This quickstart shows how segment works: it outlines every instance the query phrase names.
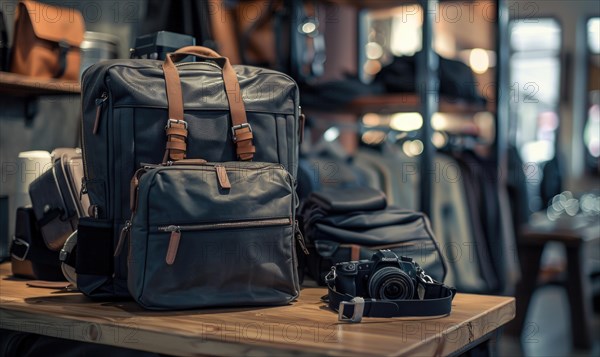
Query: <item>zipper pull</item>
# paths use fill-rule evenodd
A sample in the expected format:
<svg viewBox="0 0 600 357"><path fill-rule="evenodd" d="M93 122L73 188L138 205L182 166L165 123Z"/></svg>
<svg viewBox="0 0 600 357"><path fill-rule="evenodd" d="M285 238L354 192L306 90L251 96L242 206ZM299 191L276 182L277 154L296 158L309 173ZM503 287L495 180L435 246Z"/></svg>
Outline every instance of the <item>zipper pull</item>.
<svg viewBox="0 0 600 357"><path fill-rule="evenodd" d="M309 250L307 249L305 241L303 236L299 228L298 222L296 219L295 224L295 230L296 234L295 235L297 240L305 255L309 255Z"/></svg>
<svg viewBox="0 0 600 357"><path fill-rule="evenodd" d="M100 210L98 205L90 205L88 208L88 216L94 218L99 218L99 212Z"/></svg>
<svg viewBox="0 0 600 357"><path fill-rule="evenodd" d="M139 185L139 181L142 175L146 173L148 167L144 166L136 171L132 177L130 184L130 209L133 213L137 210L138 196Z"/></svg>
<svg viewBox="0 0 600 357"><path fill-rule="evenodd" d="M94 135L97 134L99 128L102 109L104 104L108 98L108 96L107 92L102 92L101 97L96 99L95 102L96 106L97 106L96 110L96 114L94 123L93 132Z"/></svg>
<svg viewBox="0 0 600 357"><path fill-rule="evenodd" d="M148 170L150 169L154 169L161 166L166 166L163 164L156 164L144 163L140 163L140 169L144 169Z"/></svg>
<svg viewBox="0 0 600 357"><path fill-rule="evenodd" d="M166 232L171 232L166 258L166 263L169 265L173 265L176 257L181 236L181 231L179 226L170 225L163 230Z"/></svg>
<svg viewBox="0 0 600 357"><path fill-rule="evenodd" d="M217 176L220 188L225 189L231 189L231 184L228 178L227 172L225 167L221 165L214 165Z"/></svg>
<svg viewBox="0 0 600 357"><path fill-rule="evenodd" d="M83 196L83 195L88 193L87 184L87 182L84 176L83 178L82 176L81 181L81 188L79 194L79 200L81 200Z"/></svg>
<svg viewBox="0 0 600 357"><path fill-rule="evenodd" d="M301 106L298 107L299 111L299 129L298 127L299 133L299 144L302 144L304 139L304 135L306 120L305 114L302 113L302 111Z"/></svg>
<svg viewBox="0 0 600 357"><path fill-rule="evenodd" d="M130 231L131 227L131 221L127 220L125 225L121 231L119 239L114 253L114 257L116 257L120 255L122 251L125 240L129 238Z"/></svg>

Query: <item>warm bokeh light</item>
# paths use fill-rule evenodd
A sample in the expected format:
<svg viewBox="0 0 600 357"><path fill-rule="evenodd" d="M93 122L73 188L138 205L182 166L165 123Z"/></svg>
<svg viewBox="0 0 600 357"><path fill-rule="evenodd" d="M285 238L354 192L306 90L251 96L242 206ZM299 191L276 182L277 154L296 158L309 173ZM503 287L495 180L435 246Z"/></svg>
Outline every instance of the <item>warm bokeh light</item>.
<svg viewBox="0 0 600 357"><path fill-rule="evenodd" d="M431 139L433 144L436 148L441 148L445 146L447 142L447 135L441 132L435 131L437 132L434 132Z"/></svg>
<svg viewBox="0 0 600 357"><path fill-rule="evenodd" d="M369 130L362 135L361 139L365 144L370 145L378 145L384 142L386 138L387 134L385 132L378 130Z"/></svg>
<svg viewBox="0 0 600 357"><path fill-rule="evenodd" d="M395 130L400 131L412 131L419 130L423 124L423 120L421 114L416 112L411 112L407 113L402 113L394 114L391 119L390 123L390 127Z"/></svg>
<svg viewBox="0 0 600 357"><path fill-rule="evenodd" d="M421 140L409 140L405 142L404 142L402 146L402 149L405 154L410 157L414 157L420 155L423 151L424 148L423 143Z"/></svg>
<svg viewBox="0 0 600 357"><path fill-rule="evenodd" d="M381 123L381 119L379 115L374 113L368 113L363 116L362 121L363 125L367 126L368 127L372 127L379 126Z"/></svg>
<svg viewBox="0 0 600 357"><path fill-rule="evenodd" d="M381 45L375 42L370 42L366 44L365 49L366 55L368 59L372 60L376 60L380 59L383 55L384 53L383 49Z"/></svg>
<svg viewBox="0 0 600 357"><path fill-rule="evenodd" d="M481 74L486 72L489 68L490 64L490 59L488 54L486 50L480 48L476 48L471 50L469 58L469 64L474 73Z"/></svg>
<svg viewBox="0 0 600 357"><path fill-rule="evenodd" d="M382 64L377 60L369 60L365 63L363 68L365 73L369 75L375 75L380 72L382 68Z"/></svg>

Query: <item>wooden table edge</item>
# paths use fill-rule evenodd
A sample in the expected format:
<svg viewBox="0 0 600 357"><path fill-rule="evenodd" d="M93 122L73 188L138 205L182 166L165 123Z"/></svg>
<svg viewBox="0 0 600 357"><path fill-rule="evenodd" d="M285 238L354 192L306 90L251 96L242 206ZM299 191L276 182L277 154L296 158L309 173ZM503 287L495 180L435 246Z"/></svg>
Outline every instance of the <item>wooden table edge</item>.
<svg viewBox="0 0 600 357"><path fill-rule="evenodd" d="M232 341L231 339L205 338L193 335L148 329L144 329L143 340L139 339L138 329L133 322L119 321L91 322L85 319L72 316L66 318L57 314L40 315L39 313L31 313L23 309L5 308L6 301L0 301L0 328L10 330L30 333L89 343L100 344L129 349L179 356L188 356L192 354L189 346L198 346L198 353L205 351L207 356L229 356L248 355L252 353L259 353L271 355L275 352L282 356L300 356L304 355L317 356L331 356L332 354L322 349L307 350L305 345L294 350L290 345L273 342L257 341L253 344L246 341ZM15 327L13 323L6 323L6 314L11 316L11 321L22 319L23 323ZM339 355L348 355L347 350L341 350ZM46 316L50 316L51 321L46 321ZM168 344L160 342L168 339ZM178 348L182 346L188 346L187 348Z"/></svg>
<svg viewBox="0 0 600 357"><path fill-rule="evenodd" d="M101 320L92 322L83 317L71 316L65 317L59 314L51 313L45 315L29 312L20 305L11 304L11 299L1 298L0 303L0 328L32 333L91 343L96 343L145 351L176 355L190 355L190 350L206 351L210 354L227 355L269 354L277 353L278 355L345 356L358 355L357 352L345 348L337 349L326 349L315 347L270 341L258 341L252 342L245 340L233 341L229 339L215 338L211 335L200 338L196 335L173 333L145 328L143 336L136 335L139 328L135 327L135 322L102 320L101 316L96 317ZM450 355L465 347L445 343L452 333L469 335L469 344L476 345L478 340L495 331L513 319L515 315L515 299L507 297L505 301L467 320L452 328L430 336L417 345L397 352L396 356L430 354L429 346L437 346L435 355ZM475 337L472 324L494 311L502 318L486 328L481 336ZM14 321L24 321L16 327ZM11 321L5 321L8 314ZM169 342L164 344L166 338Z"/></svg>
<svg viewBox="0 0 600 357"><path fill-rule="evenodd" d="M460 351L464 352L468 350L467 346L475 346L477 341L482 342L499 329L514 319L516 315L516 299L513 297L507 297L506 301L471 318L461 323L453 328L431 336L420 344L408 349L402 351L398 356L404 356L427 355L427 351L422 349L430 344L438 346L435 355L438 356L442 355L445 356L453 355ZM493 326L486 327L485 332L475 339L473 331L473 322L477 321L495 310L499 312L506 310L507 314L501 314L502 320L494 322ZM467 345L457 348L445 351L444 348L448 346L445 342L449 335L456 332L462 335L462 332L467 332L469 336L469 341Z"/></svg>

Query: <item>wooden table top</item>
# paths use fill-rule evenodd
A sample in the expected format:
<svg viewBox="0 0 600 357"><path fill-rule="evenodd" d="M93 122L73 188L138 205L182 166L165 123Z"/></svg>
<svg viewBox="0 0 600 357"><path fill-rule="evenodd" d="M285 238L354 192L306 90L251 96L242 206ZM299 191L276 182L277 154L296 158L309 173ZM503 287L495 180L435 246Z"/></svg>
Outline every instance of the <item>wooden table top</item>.
<svg viewBox="0 0 600 357"><path fill-rule="evenodd" d="M168 312L155 312L143 310L133 302L95 302L78 293L27 287L24 281L10 277L9 264L1 264L0 269L0 328L168 354L179 355L318 355L348 356L359 355L449 355L490 334L515 317L515 300L511 297L487 296L457 293L450 316L434 319L386 319L364 318L361 324L338 323L337 314L325 307L320 298L327 291L322 288L304 288L298 301L288 306L261 308L218 309Z"/></svg>

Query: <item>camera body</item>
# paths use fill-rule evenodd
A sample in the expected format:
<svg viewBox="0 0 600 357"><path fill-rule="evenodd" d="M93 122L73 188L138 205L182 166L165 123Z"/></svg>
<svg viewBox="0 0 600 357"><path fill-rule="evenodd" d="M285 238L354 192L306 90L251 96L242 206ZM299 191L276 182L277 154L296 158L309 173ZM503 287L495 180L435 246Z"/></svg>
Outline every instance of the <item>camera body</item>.
<svg viewBox="0 0 600 357"><path fill-rule="evenodd" d="M418 299L417 293L418 277L424 272L411 258L403 256L399 257L390 250L380 250L373 254L371 260L362 260L338 263L335 267L335 288L339 293L381 300L395 300Z"/></svg>

